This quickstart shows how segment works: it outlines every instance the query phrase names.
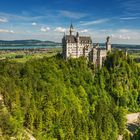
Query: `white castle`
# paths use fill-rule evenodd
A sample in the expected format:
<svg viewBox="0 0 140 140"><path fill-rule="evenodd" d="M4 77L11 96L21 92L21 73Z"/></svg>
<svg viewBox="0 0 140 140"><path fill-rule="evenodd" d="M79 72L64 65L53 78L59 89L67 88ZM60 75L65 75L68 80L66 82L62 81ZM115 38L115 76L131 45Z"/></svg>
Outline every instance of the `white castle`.
<svg viewBox="0 0 140 140"><path fill-rule="evenodd" d="M76 33L78 34L74 35L72 34L74 30L73 25L71 24L69 32L69 35L64 35L63 39L62 40L62 54L64 59L73 58L78 58L82 56L86 57L89 61L93 62L94 64L98 66L102 66L102 62L106 59L107 53L107 52L111 51L111 48L110 37L107 37L106 44L105 48L100 48L99 44L96 44L94 47L92 40L90 36L80 36L78 32Z"/></svg>

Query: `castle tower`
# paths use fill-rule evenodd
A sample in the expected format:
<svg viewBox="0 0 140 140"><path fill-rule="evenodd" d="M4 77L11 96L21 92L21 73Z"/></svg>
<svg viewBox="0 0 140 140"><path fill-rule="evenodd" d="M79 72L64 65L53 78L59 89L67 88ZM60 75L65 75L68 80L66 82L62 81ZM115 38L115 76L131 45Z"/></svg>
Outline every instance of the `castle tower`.
<svg viewBox="0 0 140 140"><path fill-rule="evenodd" d="M70 31L70 35L72 35L72 33L74 30L72 23L71 22L69 33Z"/></svg>
<svg viewBox="0 0 140 140"><path fill-rule="evenodd" d="M78 44L80 40L79 39L79 33L77 31L76 38Z"/></svg>
<svg viewBox="0 0 140 140"><path fill-rule="evenodd" d="M107 51L111 51L111 46L110 37L108 36L106 40L106 49Z"/></svg>
<svg viewBox="0 0 140 140"><path fill-rule="evenodd" d="M73 33L75 31L73 27L72 22L69 29L69 33L68 35L64 35L62 41L62 52L63 58L67 60L69 58L77 58L83 56L85 54L86 57L89 57L89 54L93 46L92 41L90 37L91 36L80 36L78 32L77 33L75 36Z"/></svg>

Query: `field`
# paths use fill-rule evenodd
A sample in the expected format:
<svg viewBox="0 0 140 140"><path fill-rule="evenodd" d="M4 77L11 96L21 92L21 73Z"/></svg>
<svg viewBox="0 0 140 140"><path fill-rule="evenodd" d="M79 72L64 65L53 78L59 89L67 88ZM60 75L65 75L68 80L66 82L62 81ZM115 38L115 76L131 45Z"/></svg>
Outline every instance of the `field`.
<svg viewBox="0 0 140 140"><path fill-rule="evenodd" d="M135 50L129 52L129 53L131 57L136 58L140 58L140 50L136 50L134 51Z"/></svg>
<svg viewBox="0 0 140 140"><path fill-rule="evenodd" d="M60 48L48 48L50 49L39 50L41 49L37 50L39 49L33 50L6 50L8 51L4 50L1 50L0 53L0 60L7 59L11 61L19 62L24 63L29 60L32 59L36 59L46 57L50 57L56 55L58 53L62 52L62 49ZM138 62L139 67L140 65L140 50L130 50L132 51L128 51L128 55L132 58L137 62Z"/></svg>
<svg viewBox="0 0 140 140"><path fill-rule="evenodd" d="M0 51L0 60L7 59L11 61L19 62L23 63L31 59L34 59L46 57L50 57L56 55L56 54L61 52L61 48L49 48L51 49L43 50L25 50L27 51L23 50L7 51Z"/></svg>
<svg viewBox="0 0 140 140"><path fill-rule="evenodd" d="M140 50L133 50L129 52L130 57L134 59L138 64L140 67Z"/></svg>

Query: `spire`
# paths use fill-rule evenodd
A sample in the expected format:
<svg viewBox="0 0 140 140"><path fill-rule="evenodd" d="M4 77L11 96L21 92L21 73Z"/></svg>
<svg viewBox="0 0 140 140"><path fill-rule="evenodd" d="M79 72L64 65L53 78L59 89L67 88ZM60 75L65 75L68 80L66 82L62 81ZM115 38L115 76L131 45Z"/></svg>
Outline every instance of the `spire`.
<svg viewBox="0 0 140 140"><path fill-rule="evenodd" d="M70 30L70 34L71 36L74 29L71 21L70 29L69 32Z"/></svg>
<svg viewBox="0 0 140 140"><path fill-rule="evenodd" d="M73 24L71 22L70 28L73 29Z"/></svg>
<svg viewBox="0 0 140 140"><path fill-rule="evenodd" d="M78 44L80 40L79 37L79 33L77 31L76 38Z"/></svg>
<svg viewBox="0 0 140 140"><path fill-rule="evenodd" d="M76 37L79 37L79 32L77 32Z"/></svg>
<svg viewBox="0 0 140 140"><path fill-rule="evenodd" d="M64 31L64 38L66 36Z"/></svg>
<svg viewBox="0 0 140 140"><path fill-rule="evenodd" d="M106 40L108 44L109 42L110 44L110 37L108 36Z"/></svg>

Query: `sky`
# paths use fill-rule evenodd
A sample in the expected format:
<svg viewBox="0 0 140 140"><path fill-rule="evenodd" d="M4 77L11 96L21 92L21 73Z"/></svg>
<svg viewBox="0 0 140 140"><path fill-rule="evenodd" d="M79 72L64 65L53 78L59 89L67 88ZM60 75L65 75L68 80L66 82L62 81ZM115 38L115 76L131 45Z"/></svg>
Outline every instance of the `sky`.
<svg viewBox="0 0 140 140"><path fill-rule="evenodd" d="M63 38L64 33L68 34L70 24L73 24L75 33L78 31L80 35L86 35L91 36L94 43L101 42L99 43L105 42L107 36L111 36L112 43L133 44L140 44L140 0L1 0L0 5L0 40L14 40L29 39L48 40L52 41L61 42L62 36Z"/></svg>

